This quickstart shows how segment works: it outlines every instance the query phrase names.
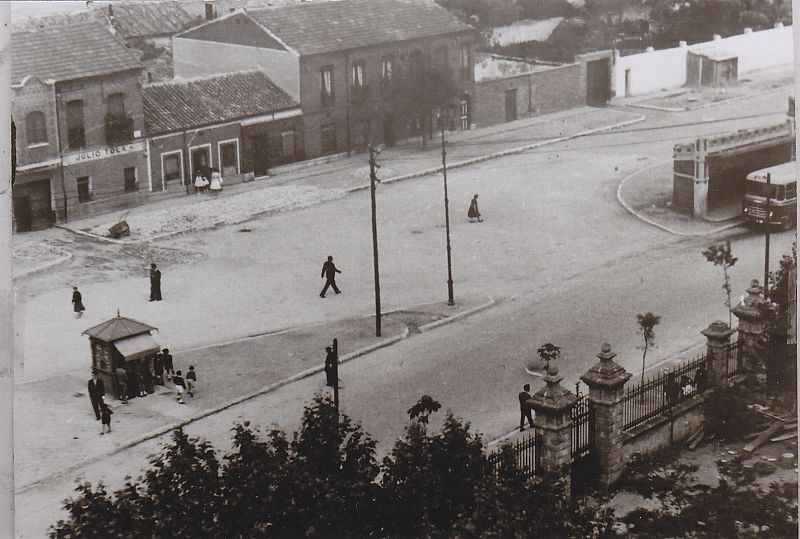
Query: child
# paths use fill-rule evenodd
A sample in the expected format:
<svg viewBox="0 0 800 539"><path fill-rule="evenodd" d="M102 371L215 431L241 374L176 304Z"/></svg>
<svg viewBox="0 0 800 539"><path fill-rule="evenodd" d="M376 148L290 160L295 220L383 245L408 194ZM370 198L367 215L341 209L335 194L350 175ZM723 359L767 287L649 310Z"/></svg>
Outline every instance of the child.
<svg viewBox="0 0 800 539"><path fill-rule="evenodd" d="M184 380L182 376L182 371L178 370L172 380L172 381L176 388L178 402L181 404L186 404L183 400L183 393L185 392L186 388Z"/></svg>
<svg viewBox="0 0 800 539"><path fill-rule="evenodd" d="M104 435L106 432L110 433L111 429L110 425L111 417L110 417L113 412L105 403L101 403L101 418L102 422L100 435Z"/></svg>
<svg viewBox="0 0 800 539"><path fill-rule="evenodd" d="M186 376L187 391L189 396L193 398L193 394L196 384L197 380L196 373L194 369L194 366L190 366Z"/></svg>

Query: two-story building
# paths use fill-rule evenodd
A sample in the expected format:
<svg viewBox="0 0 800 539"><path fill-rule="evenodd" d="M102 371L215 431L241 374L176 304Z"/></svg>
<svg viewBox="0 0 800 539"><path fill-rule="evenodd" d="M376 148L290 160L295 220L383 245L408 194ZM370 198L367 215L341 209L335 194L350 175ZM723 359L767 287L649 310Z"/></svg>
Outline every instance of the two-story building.
<svg viewBox="0 0 800 539"><path fill-rule="evenodd" d="M176 192L191 190L191 180L199 174L209 177L209 171L215 169L221 173L226 185L242 181L249 172L254 177L265 175L269 167L301 159L303 155L301 127L301 111L298 103L258 69L239 72L144 85L143 91L145 125L150 163L150 190Z"/></svg>
<svg viewBox="0 0 800 539"><path fill-rule="evenodd" d="M139 185L147 173L144 151L141 88L142 65L131 52L102 25L90 18L73 18L69 22L11 32L11 48L12 115L16 125L17 173L13 193L15 227L17 231L31 230L90 215L127 198L138 196Z"/></svg>
<svg viewBox="0 0 800 539"><path fill-rule="evenodd" d="M363 149L367 144L391 143L431 129L436 111L448 113L449 128L470 129L474 88L473 72L475 31L432 1L424 0L337 0L234 12L180 34L172 40L175 77L189 77L259 67L277 84L298 100L302 108L306 156L311 157L338 152Z"/></svg>

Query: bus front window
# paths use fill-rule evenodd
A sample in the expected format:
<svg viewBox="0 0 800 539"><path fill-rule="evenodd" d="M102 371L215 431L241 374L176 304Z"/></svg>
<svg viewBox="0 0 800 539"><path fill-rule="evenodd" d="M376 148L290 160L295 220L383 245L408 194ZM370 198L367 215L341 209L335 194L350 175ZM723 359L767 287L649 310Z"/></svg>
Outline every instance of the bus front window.
<svg viewBox="0 0 800 539"><path fill-rule="evenodd" d="M774 199L777 198L778 190L776 185L768 185L765 183L750 181L746 181L746 194L761 197L766 197L768 196Z"/></svg>

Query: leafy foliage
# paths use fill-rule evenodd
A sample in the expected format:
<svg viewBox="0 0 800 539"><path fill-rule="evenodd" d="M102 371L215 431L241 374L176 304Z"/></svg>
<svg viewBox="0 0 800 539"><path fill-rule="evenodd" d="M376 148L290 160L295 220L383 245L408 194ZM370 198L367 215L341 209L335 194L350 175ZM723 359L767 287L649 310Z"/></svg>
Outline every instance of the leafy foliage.
<svg viewBox="0 0 800 539"><path fill-rule="evenodd" d="M712 399L708 399L704 404L705 425L706 433L721 441L741 440L747 435L760 430L765 424L764 417L747 407L747 403L756 401L748 395L749 388L743 385L719 389Z"/></svg>
<svg viewBox="0 0 800 539"><path fill-rule="evenodd" d="M546 362L546 367L549 371L550 361L554 361L560 358L561 348L549 342L547 342L536 350L542 361Z"/></svg>
<svg viewBox="0 0 800 539"><path fill-rule="evenodd" d="M644 383L644 376L646 361L646 354L648 350L655 342L655 326L660 323L661 317L656 315L651 312L647 312L643 314L637 314L638 333L642 336L644 341L643 346L642 377L642 383Z"/></svg>
<svg viewBox="0 0 800 539"><path fill-rule="evenodd" d="M729 270L734 266L738 259L732 253L730 242L726 240L724 243L709 246L702 254L705 256L706 260L722 268L724 277L723 289L726 293L726 300L725 305L727 306L729 315L729 327L732 326L732 315L731 288Z"/></svg>

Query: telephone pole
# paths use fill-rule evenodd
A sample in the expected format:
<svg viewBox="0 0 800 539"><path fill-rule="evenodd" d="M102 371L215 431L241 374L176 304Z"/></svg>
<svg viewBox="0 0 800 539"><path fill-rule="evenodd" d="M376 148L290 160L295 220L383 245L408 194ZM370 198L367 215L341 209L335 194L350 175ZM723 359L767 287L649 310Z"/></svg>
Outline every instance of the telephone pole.
<svg viewBox="0 0 800 539"><path fill-rule="evenodd" d="M449 218L449 204L447 184L446 154L445 145L445 117L443 114L440 119L441 121L441 150L443 170L444 196L446 227L446 242L447 260L448 278L447 282L448 286L448 305L454 306L454 297L452 273L451 252L450 227Z"/></svg>
<svg viewBox="0 0 800 539"><path fill-rule="evenodd" d="M337 421L340 416L339 413L340 406L339 405L339 381L338 368L339 364L338 347L338 341L334 337L332 345L333 352L335 356L334 379L335 380L334 387L334 403L337 415Z"/></svg>
<svg viewBox="0 0 800 539"><path fill-rule="evenodd" d="M375 162L375 157L381 150L373 148L370 144L368 148L369 152L371 204L373 251L374 273L375 298L376 320L376 336L381 337L381 314L380 293L379 270L378 244L377 231L376 206L376 185L379 181L377 177L377 169L381 167Z"/></svg>
<svg viewBox="0 0 800 539"><path fill-rule="evenodd" d="M766 227L765 236L765 248L764 271L763 294L765 299L769 300L769 260L770 238L771 201L771 174L767 173L766 207L765 226Z"/></svg>

